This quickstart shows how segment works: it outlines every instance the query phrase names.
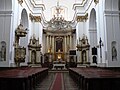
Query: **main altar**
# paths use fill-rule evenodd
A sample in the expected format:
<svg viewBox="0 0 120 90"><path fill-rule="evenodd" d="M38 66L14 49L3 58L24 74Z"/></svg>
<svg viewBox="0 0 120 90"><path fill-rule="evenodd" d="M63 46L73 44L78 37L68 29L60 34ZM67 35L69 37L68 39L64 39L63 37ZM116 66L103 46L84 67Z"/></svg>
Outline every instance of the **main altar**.
<svg viewBox="0 0 120 90"><path fill-rule="evenodd" d="M53 63L53 67L55 65L57 65L56 62L60 65L60 61L62 63L69 62L69 50L72 49L76 49L75 44L77 43L75 42L76 36L76 31L74 27L76 26L72 24L75 22L65 20L64 15L65 14L61 14L62 10L65 10L65 8L59 5L59 1L57 4L58 5L54 7L54 9L56 13L54 13L53 17L50 21L46 23L46 26L44 26L43 31L43 42L44 40L43 45L44 45L43 50L45 55L47 55L47 59L45 60L49 60L45 62Z"/></svg>

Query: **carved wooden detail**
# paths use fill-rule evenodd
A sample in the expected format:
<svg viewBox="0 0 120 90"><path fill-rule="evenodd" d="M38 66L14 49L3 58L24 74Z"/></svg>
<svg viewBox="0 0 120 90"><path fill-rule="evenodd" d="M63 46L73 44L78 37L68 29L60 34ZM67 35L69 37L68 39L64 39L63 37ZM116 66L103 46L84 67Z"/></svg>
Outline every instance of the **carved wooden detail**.
<svg viewBox="0 0 120 90"><path fill-rule="evenodd" d="M15 46L14 51L15 49L14 55L14 59L17 66L19 67L21 62L25 62L26 48L23 47L19 45L19 41L20 37L25 37L27 33L22 24L20 24L15 31L15 39L14 48Z"/></svg>

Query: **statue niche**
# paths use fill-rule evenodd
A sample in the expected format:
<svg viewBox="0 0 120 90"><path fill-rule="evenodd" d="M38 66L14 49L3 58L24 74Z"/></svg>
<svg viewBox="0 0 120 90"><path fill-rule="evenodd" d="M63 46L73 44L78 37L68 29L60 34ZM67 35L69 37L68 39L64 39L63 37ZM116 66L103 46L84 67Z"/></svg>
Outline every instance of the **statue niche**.
<svg viewBox="0 0 120 90"><path fill-rule="evenodd" d="M41 57L41 51L40 53L41 49L41 44L39 44L39 37L37 40L33 34L33 37L31 37L28 47L29 53L29 58L28 65L30 66L34 65L38 65L41 64L41 59L40 61Z"/></svg>
<svg viewBox="0 0 120 90"><path fill-rule="evenodd" d="M0 49L1 47L0 54L0 61L6 61L6 42L4 41L2 41L0 47L1 45Z"/></svg>

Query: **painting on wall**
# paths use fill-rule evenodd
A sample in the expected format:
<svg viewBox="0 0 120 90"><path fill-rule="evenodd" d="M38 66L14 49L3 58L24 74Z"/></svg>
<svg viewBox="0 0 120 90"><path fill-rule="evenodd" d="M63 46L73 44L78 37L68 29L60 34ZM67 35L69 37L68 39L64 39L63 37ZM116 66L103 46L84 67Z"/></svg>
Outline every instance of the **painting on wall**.
<svg viewBox="0 0 120 90"><path fill-rule="evenodd" d="M63 38L61 37L57 37L56 40L56 52L60 52L58 51L63 52Z"/></svg>

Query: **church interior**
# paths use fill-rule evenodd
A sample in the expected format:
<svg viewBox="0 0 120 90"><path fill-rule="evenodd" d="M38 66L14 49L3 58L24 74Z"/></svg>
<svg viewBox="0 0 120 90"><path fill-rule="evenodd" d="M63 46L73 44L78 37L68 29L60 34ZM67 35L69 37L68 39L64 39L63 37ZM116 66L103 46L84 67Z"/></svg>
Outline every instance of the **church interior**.
<svg viewBox="0 0 120 90"><path fill-rule="evenodd" d="M0 0L0 47L0 90L120 90L120 54L120 39L119 35L120 31L120 0Z"/></svg>

